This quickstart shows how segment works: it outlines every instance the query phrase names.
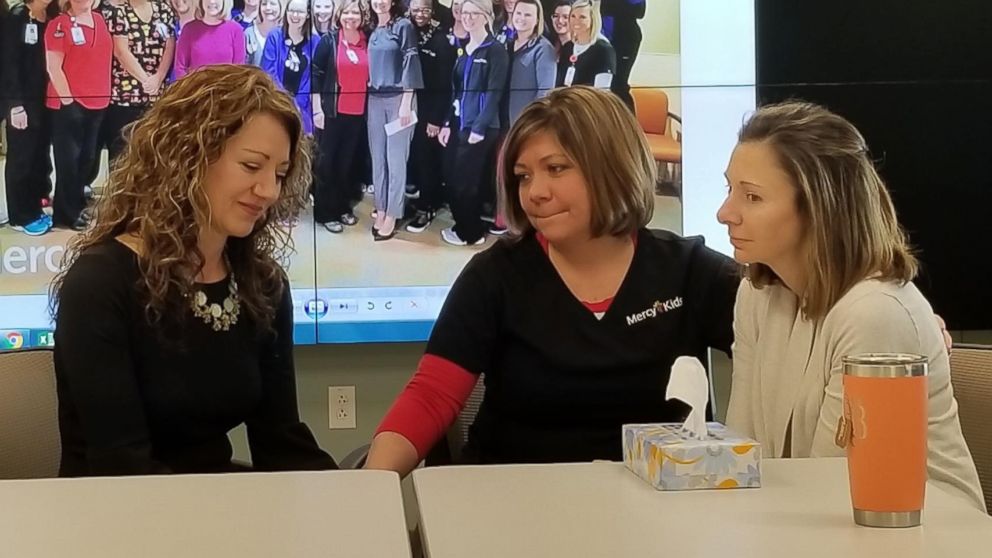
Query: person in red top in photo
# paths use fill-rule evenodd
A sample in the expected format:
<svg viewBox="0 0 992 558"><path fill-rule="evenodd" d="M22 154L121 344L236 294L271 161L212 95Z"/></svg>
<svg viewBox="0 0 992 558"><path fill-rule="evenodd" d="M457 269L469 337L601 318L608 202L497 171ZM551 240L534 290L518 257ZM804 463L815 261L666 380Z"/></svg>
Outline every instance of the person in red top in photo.
<svg viewBox="0 0 992 558"><path fill-rule="evenodd" d="M111 65L113 53L113 43L104 18L92 9L92 0L68 0L61 13L48 24L45 31L46 63L49 81L46 105L52 111L54 160L56 173L56 184L53 205L53 226L82 230L89 224L85 213L84 183L88 172L95 163L97 134L111 95Z"/></svg>
<svg viewBox="0 0 992 558"><path fill-rule="evenodd" d="M330 31L322 36L315 52L312 71L314 91L319 93L320 99L315 112L315 127L320 130L317 155L314 217L316 222L332 233L342 233L345 226L352 226L359 222L352 209L352 203L361 197L361 187L356 179L355 164L359 158L361 145L367 136L366 125L367 86L369 78L368 38L365 30L372 22L368 4L360 0L345 0L339 8Z"/></svg>

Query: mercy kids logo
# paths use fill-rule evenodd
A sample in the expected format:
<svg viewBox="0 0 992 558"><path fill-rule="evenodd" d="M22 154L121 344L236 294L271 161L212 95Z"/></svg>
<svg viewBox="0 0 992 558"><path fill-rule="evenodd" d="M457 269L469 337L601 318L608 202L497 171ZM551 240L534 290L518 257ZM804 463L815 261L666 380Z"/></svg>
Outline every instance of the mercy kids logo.
<svg viewBox="0 0 992 558"><path fill-rule="evenodd" d="M678 308L682 308L683 300L680 296L667 300L663 302L655 301L651 307L639 312L626 316L628 326L641 322L649 318L655 318L660 315Z"/></svg>

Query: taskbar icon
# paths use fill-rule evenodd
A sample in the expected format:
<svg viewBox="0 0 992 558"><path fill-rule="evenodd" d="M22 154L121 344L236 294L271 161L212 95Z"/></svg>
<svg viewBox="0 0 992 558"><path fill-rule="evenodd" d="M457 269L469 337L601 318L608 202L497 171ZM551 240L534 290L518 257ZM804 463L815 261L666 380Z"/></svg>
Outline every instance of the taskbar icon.
<svg viewBox="0 0 992 558"><path fill-rule="evenodd" d="M54 332L49 329L0 329L0 351L6 351L33 348L49 348L54 347Z"/></svg>

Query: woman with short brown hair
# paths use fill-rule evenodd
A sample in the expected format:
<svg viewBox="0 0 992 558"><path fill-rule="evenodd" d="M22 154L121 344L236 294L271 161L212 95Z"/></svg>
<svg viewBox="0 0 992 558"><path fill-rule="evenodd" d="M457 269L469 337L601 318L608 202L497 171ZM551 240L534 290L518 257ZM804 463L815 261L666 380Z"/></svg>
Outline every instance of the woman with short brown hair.
<svg viewBox="0 0 992 558"><path fill-rule="evenodd" d="M703 241L645 228L652 215L656 166L634 116L614 94L588 87L557 89L525 108L507 136L498 176L512 235L472 258L456 280L441 311L415 376L382 422L370 450L367 466L408 473L443 435L471 393L480 374L485 374L486 394L462 455L467 462L485 463L586 461L594 459L620 460L620 431L624 422L683 421L687 409L680 403L664 400L664 388L676 357L690 354L704 360L710 346L730 352L733 300L739 279L736 265L728 258L705 247Z"/></svg>

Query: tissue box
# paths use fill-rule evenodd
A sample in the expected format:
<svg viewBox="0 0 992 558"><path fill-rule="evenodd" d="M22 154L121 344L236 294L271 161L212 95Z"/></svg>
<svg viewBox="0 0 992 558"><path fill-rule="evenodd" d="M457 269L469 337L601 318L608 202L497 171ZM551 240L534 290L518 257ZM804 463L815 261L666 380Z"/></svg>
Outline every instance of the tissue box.
<svg viewBox="0 0 992 558"><path fill-rule="evenodd" d="M623 453L625 466L658 490L681 490L747 488L760 487L760 444L754 440L735 434L720 423L707 423L709 438L705 440L693 439L683 432L682 424L632 424L623 426Z"/></svg>

